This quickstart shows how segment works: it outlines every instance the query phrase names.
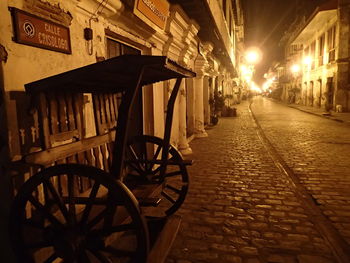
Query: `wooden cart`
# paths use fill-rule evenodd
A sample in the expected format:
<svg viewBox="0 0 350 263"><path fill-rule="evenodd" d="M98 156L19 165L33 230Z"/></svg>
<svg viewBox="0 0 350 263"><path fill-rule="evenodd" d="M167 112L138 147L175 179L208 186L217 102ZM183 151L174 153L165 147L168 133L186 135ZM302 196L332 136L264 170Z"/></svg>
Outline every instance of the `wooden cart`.
<svg viewBox="0 0 350 263"><path fill-rule="evenodd" d="M13 246L19 262L128 262L143 263L160 262L164 260L180 224L180 217L174 214L184 201L187 193L189 180L186 168L192 162L183 159L180 153L170 143L170 138L174 106L182 78L196 76L191 71L162 56L145 56L125 55L63 73L25 85L26 92L31 96L33 111L37 117L43 149L26 155L24 161L40 169L28 179L17 193L12 206L10 228ZM132 108L135 98L143 85L176 78L167 106L164 138L145 135L129 136L129 120L133 115ZM99 136L85 138L80 132L85 113L80 109L82 94L91 93L94 99L95 119L103 129Z"/></svg>

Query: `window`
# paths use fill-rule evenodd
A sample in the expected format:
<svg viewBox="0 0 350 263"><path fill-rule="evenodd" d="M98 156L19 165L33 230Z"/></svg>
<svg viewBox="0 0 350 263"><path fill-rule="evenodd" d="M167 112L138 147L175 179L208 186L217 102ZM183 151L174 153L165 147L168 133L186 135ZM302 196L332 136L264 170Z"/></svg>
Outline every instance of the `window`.
<svg viewBox="0 0 350 263"><path fill-rule="evenodd" d="M311 43L310 50L310 56L312 60L311 63L311 69L315 69L315 57L316 53L315 55L316 47L316 41L314 41Z"/></svg>
<svg viewBox="0 0 350 263"><path fill-rule="evenodd" d="M336 30L336 26L334 26L330 28L327 33L328 37L327 39L328 51L328 63L334 61L335 61L335 46Z"/></svg>
<svg viewBox="0 0 350 263"><path fill-rule="evenodd" d="M310 53L309 52L310 48L309 46L305 48L304 51L304 59L303 63L306 71L309 70L309 65L311 65L311 59L309 62L310 57Z"/></svg>
<svg viewBox="0 0 350 263"><path fill-rule="evenodd" d="M324 50L325 42L325 34L324 34L319 38L318 43L319 44L318 47L319 47L318 54L319 59L318 60L318 65L321 66L323 65Z"/></svg>

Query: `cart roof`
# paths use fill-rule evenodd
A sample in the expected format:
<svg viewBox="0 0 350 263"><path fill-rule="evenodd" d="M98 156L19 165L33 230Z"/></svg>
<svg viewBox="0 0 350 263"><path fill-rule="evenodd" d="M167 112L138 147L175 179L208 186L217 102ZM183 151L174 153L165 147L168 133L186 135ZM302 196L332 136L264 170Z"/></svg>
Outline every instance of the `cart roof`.
<svg viewBox="0 0 350 263"><path fill-rule="evenodd" d="M26 92L31 93L38 93L47 90L54 91L83 92L87 93L104 92L115 92L127 90L130 85L135 85L138 77L140 67L144 66L144 73L141 80L141 85L145 85L174 78L194 77L195 73L181 66L164 56L127 55L123 55L103 61L72 70L40 80L26 84L25 85Z"/></svg>

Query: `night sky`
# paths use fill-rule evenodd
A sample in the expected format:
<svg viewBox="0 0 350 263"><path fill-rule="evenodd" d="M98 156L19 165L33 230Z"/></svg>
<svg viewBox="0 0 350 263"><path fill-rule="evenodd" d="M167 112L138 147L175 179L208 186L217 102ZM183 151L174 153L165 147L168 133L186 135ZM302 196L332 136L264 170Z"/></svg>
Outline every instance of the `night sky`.
<svg viewBox="0 0 350 263"><path fill-rule="evenodd" d="M318 5L326 0L242 0L244 10L245 30L245 47L256 46L260 48L263 54L263 60L256 67L255 79L260 83L263 79L263 75L268 69L274 60L278 60L283 55L283 50L279 45L279 41L290 24L299 16L309 16Z"/></svg>

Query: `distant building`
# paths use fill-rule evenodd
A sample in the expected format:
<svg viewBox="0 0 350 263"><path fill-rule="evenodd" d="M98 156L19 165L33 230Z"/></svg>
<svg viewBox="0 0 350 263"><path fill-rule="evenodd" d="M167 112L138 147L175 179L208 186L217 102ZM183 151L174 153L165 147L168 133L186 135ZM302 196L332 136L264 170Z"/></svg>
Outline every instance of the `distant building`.
<svg viewBox="0 0 350 263"><path fill-rule="evenodd" d="M298 22L293 25L283 39L285 43L285 73L284 80L282 85L283 91L281 99L287 102L299 103L304 105L318 107L328 110L335 110L337 105L344 111L350 111L349 70L349 9L350 2L332 0L319 5L307 19L300 17ZM298 65L300 69L298 72L291 72L292 65Z"/></svg>

